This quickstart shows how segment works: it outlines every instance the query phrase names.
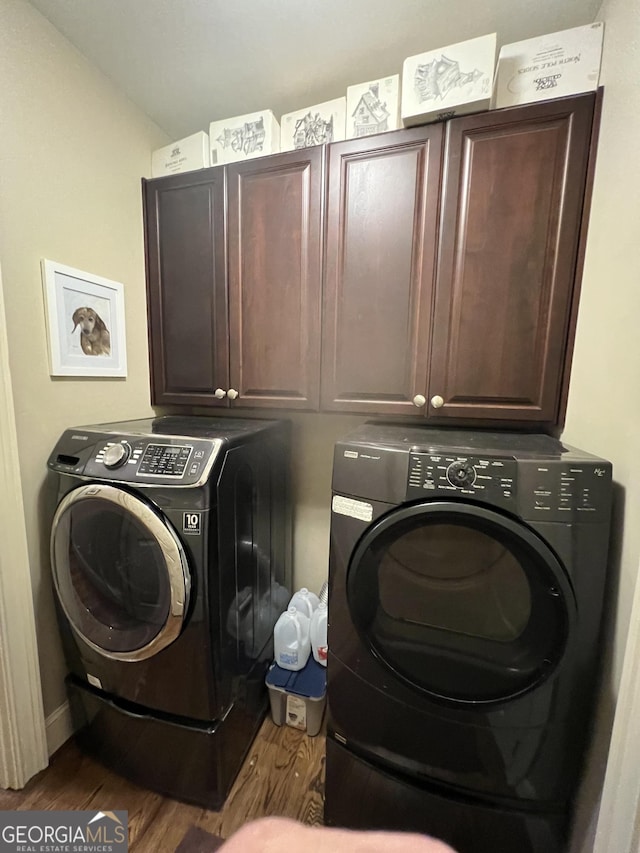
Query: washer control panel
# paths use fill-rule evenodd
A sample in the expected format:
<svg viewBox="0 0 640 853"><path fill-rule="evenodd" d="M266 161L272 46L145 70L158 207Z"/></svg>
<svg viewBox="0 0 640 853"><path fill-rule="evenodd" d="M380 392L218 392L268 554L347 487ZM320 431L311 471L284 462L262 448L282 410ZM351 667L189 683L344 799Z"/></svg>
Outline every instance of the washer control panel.
<svg viewBox="0 0 640 853"><path fill-rule="evenodd" d="M57 447L48 463L55 470L82 475L97 479L140 484L157 484L194 485L202 483L210 471L223 443L220 438L191 438L156 435L152 436L103 434L78 431L64 441L64 454Z"/></svg>
<svg viewBox="0 0 640 853"><path fill-rule="evenodd" d="M114 439L110 438L95 445L95 452L86 467L84 474L108 476L105 470L110 471L122 470L118 472L118 478L132 479L127 474L133 474L135 480L147 478L160 479L171 481L183 479L188 469L192 475L200 474L200 465L188 466L195 449L192 443L175 444L172 440L150 440ZM203 452L199 454L200 461L209 455Z"/></svg>
<svg viewBox="0 0 640 853"><path fill-rule="evenodd" d="M412 500L427 497L452 497L454 493L461 496L474 497L507 508L515 506L517 471L517 464L514 458L497 458L463 455L412 452L410 456L407 491L407 499Z"/></svg>
<svg viewBox="0 0 640 853"><path fill-rule="evenodd" d="M168 445L151 443L146 446L138 468L138 475L161 475L171 477L183 477L193 450L192 445Z"/></svg>

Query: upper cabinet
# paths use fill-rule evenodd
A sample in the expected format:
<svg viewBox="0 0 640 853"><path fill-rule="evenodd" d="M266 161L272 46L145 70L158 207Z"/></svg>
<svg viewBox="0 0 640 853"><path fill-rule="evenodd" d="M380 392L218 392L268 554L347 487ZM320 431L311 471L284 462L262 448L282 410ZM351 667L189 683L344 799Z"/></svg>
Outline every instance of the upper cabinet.
<svg viewBox="0 0 640 853"><path fill-rule="evenodd" d="M229 389L229 344L227 312L225 206L224 171L210 169L208 174L197 172L144 182L146 252L152 404L207 404L224 402L226 394L221 391L221 402L214 395L215 389Z"/></svg>
<svg viewBox="0 0 640 853"><path fill-rule="evenodd" d="M444 122L144 182L153 404L225 405L334 411L410 417L428 422L552 429L563 423L574 334L590 172L593 167L594 92L579 96L455 118Z"/></svg>
<svg viewBox="0 0 640 853"><path fill-rule="evenodd" d="M316 409L318 405L320 348L323 178L323 148L316 147L227 166L228 202L228 278L230 365L230 387L238 391L237 404L255 407L286 407L292 409Z"/></svg>
<svg viewBox="0 0 640 853"><path fill-rule="evenodd" d="M546 423L557 423L562 417L563 386L568 380L572 346L571 317L595 95L588 95L450 120L446 135L437 275L434 306L427 411L427 417Z"/></svg>
<svg viewBox="0 0 640 853"><path fill-rule="evenodd" d="M443 124L437 124L330 145L329 150L322 354L322 408L326 410L398 414L414 414L414 396L425 393L428 364L432 287L434 275Z"/></svg>
<svg viewBox="0 0 640 853"><path fill-rule="evenodd" d="M323 148L313 148L144 182L147 269L153 404L226 405L318 409L320 348Z"/></svg>

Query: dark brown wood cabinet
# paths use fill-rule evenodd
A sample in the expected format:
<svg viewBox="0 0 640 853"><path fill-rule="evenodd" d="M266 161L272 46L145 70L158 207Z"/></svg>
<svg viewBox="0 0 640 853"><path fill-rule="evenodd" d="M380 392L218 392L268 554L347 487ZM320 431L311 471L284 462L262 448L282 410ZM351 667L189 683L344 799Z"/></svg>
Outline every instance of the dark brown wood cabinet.
<svg viewBox="0 0 640 853"><path fill-rule="evenodd" d="M226 394L220 400L214 396L215 390L229 388L229 343L227 309L225 208L224 173L222 168L179 175L144 182L146 253L152 404L226 405Z"/></svg>
<svg viewBox="0 0 640 853"><path fill-rule="evenodd" d="M147 272L153 404L171 404L314 409L318 408L321 298L321 273L324 149L319 147L144 182Z"/></svg>
<svg viewBox="0 0 640 853"><path fill-rule="evenodd" d="M286 407L292 409L317 409L319 396L323 185L323 147L316 147L227 166L228 198L228 246L230 386L239 392L236 404L259 407Z"/></svg>
<svg viewBox="0 0 640 853"><path fill-rule="evenodd" d="M434 273L443 124L433 125L329 145L328 167L327 220L323 317L321 406L324 410L413 415L417 412L412 401L417 394L425 394L429 354L430 316Z"/></svg>
<svg viewBox="0 0 640 853"><path fill-rule="evenodd" d="M283 408L411 417L433 423L554 429L562 425L568 386L584 239L589 177L593 169L595 92L579 96L461 117L444 122L144 182L153 403Z"/></svg>
<svg viewBox="0 0 640 853"><path fill-rule="evenodd" d="M427 418L557 424L563 419L563 387L568 380L572 346L571 311L577 294L576 269L592 128L595 94L581 96L458 118L447 123L437 276L434 306L427 409Z"/></svg>

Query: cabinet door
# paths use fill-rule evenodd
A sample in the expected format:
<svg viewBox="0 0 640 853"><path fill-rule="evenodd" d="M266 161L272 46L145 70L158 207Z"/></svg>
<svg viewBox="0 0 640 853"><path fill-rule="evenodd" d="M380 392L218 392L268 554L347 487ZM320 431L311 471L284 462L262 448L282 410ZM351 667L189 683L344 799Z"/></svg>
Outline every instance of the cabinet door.
<svg viewBox="0 0 640 853"><path fill-rule="evenodd" d="M568 382L570 351L570 321L595 95L587 95L454 119L448 123L445 150L439 256L433 330L428 417L556 424L560 415L563 382Z"/></svg>
<svg viewBox="0 0 640 853"><path fill-rule="evenodd" d="M152 404L228 405L226 398L220 401L213 395L216 388L228 389L228 339L226 289L226 261L224 215L224 170L220 167L191 174L179 175L144 182L147 281L152 397Z"/></svg>
<svg viewBox="0 0 640 853"><path fill-rule="evenodd" d="M423 416L423 409L415 408L414 397L425 394L429 345L429 332L442 143L442 124L434 125L329 145L329 161L325 288L323 322L321 406L325 410Z"/></svg>
<svg viewBox="0 0 640 853"><path fill-rule="evenodd" d="M323 180L324 148L315 147L227 166L228 200L230 362L230 384L239 394L234 405L294 409L318 409L319 371Z"/></svg>

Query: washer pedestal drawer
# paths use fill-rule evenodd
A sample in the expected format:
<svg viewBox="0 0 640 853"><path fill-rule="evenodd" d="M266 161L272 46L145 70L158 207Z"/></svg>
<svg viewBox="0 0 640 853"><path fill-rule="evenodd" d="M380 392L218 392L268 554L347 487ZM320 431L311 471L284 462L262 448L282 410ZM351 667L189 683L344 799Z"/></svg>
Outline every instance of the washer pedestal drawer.
<svg viewBox="0 0 640 853"><path fill-rule="evenodd" d="M146 788L179 800L215 810L221 807L232 785L266 712L267 702L263 693L261 703L253 707L233 706L223 721L203 723L166 715L160 716L145 708L127 703L126 706L113 697L87 685L72 675L67 677L66 684L78 743L83 750L120 775Z"/></svg>

